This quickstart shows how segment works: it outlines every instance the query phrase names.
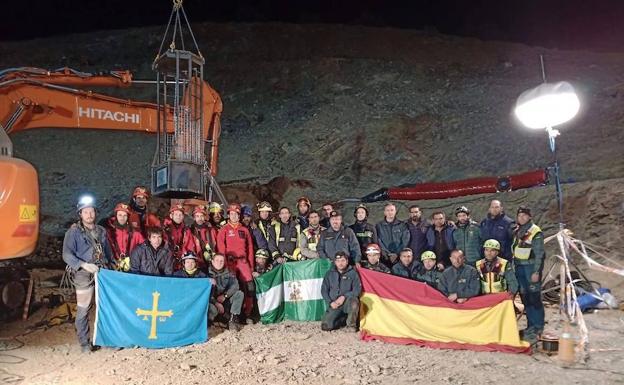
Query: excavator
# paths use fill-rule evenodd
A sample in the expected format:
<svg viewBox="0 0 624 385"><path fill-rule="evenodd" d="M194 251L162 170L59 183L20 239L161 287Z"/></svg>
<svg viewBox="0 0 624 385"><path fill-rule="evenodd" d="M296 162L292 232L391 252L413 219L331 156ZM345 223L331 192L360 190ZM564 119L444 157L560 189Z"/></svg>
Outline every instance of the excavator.
<svg viewBox="0 0 624 385"><path fill-rule="evenodd" d="M91 88L102 87L128 88L134 85L132 72L126 71L113 71L106 73L92 74L66 68L50 71L37 68L16 68L0 71L0 192L0 217L3 221L0 231L0 262L27 256L34 252L37 243L39 226L39 190L37 173L34 167L26 161L13 157L13 148L9 135L30 129L61 128L136 131L152 134L159 134L158 118L165 120L166 134L160 137L164 139L174 134L175 113L172 106L164 106L148 102L129 100L93 92ZM197 85L202 88L202 140L205 144L205 158L211 179L217 172L218 150L222 104L219 94L204 80ZM27 296L29 275L17 265L5 263L5 267L0 264L0 312L8 313L20 310ZM184 198L190 195L182 193L179 197ZM191 92L192 87L187 87L187 93ZM182 99L189 98L183 94Z"/></svg>
<svg viewBox="0 0 624 385"><path fill-rule="evenodd" d="M152 194L163 198L202 202L216 200L227 203L216 181L222 102L220 96L204 79L204 59L192 32L181 0L174 0L170 18L152 68L156 73L156 80L135 80L128 69L91 74L64 67L53 71L29 67L11 68L0 72L0 217L2 221L0 228L0 320L14 317L21 312L26 316L34 282L20 261L35 251L39 233L39 189L37 172L33 166L24 160L13 157L13 146L9 135L30 129L65 128L88 130L138 131L156 135L156 148L150 169ZM103 87L129 88L141 84L154 84L156 88L156 102L137 101L116 97L92 91ZM184 43L190 36L192 45Z"/></svg>

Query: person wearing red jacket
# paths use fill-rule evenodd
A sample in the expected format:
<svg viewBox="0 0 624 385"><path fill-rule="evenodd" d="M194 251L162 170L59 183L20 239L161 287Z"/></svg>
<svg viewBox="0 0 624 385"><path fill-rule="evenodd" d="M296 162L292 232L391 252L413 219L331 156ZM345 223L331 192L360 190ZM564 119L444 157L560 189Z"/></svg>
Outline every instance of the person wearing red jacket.
<svg viewBox="0 0 624 385"><path fill-rule="evenodd" d="M135 247L146 241L138 229L134 229L130 224L128 220L130 212L129 206L123 203L118 203L114 210L114 215L108 219L106 229L108 240L113 252L113 258L116 262L117 269L121 271L129 271L130 266L129 261L130 254Z"/></svg>
<svg viewBox="0 0 624 385"><path fill-rule="evenodd" d="M241 206L235 203L229 205L227 211L228 217L228 222L219 231L217 237L217 251L225 255L228 262L228 268L235 273L245 294L244 307L244 312L247 317L250 317L253 307L253 301L255 297L255 289L252 272L254 269L255 261L252 238L248 229L240 223Z"/></svg>
<svg viewBox="0 0 624 385"><path fill-rule="evenodd" d="M207 268L208 263L212 258L216 249L217 231L207 220L208 215L206 207L207 206L199 205L194 208L193 213L194 223L189 227L194 238L195 244L194 253L198 258L198 264L201 269Z"/></svg>
<svg viewBox="0 0 624 385"><path fill-rule="evenodd" d="M175 263L175 268L178 269L181 267L181 258L186 251L194 251L195 247L195 241L190 229L184 222L185 213L184 212L184 207L180 204L176 204L171 206L169 213L169 217L163 221L165 236L170 249L172 252Z"/></svg>
<svg viewBox="0 0 624 385"><path fill-rule="evenodd" d="M145 186L138 186L133 190L132 198L129 204L129 222L134 229L137 229L145 239L147 236L146 232L149 227L161 227L161 221L157 216L148 212L148 201L150 197L150 192Z"/></svg>

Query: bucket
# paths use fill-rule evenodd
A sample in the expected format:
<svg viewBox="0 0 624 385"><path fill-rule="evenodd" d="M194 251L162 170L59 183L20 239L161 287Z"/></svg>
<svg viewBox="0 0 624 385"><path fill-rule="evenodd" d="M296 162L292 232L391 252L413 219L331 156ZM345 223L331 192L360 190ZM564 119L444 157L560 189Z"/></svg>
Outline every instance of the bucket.
<svg viewBox="0 0 624 385"><path fill-rule="evenodd" d="M577 342L571 333L567 332L563 332L559 338L558 349L558 360L564 363L570 364L575 363L576 359L575 348Z"/></svg>

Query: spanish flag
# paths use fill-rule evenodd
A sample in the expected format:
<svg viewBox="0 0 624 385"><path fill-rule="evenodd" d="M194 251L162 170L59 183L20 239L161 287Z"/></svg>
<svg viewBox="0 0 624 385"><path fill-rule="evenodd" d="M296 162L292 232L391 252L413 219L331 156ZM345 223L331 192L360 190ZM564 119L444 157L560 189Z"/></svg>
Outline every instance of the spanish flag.
<svg viewBox="0 0 624 385"><path fill-rule="evenodd" d="M363 290L361 301L360 321L361 339L366 341L375 340L401 344L411 344L425 347L449 349L464 349L478 351L495 351L513 353L531 353L529 344L520 340L511 296L507 293L491 294L472 298L462 304L452 303L441 293L423 283L365 269L359 269Z"/></svg>

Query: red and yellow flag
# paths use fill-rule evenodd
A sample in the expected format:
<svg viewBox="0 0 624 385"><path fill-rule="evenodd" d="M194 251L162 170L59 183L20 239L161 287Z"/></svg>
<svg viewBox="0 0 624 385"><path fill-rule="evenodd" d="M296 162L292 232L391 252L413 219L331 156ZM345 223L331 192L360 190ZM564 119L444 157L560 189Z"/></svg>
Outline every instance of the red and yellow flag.
<svg viewBox="0 0 624 385"><path fill-rule="evenodd" d="M511 296L507 293L492 294L472 298L462 304L452 303L441 293L423 283L365 269L359 269L363 291L361 299L360 326L362 340L379 340L392 343L411 344L435 348L464 349L479 351L496 351L514 353L531 353L529 344L520 340Z"/></svg>

